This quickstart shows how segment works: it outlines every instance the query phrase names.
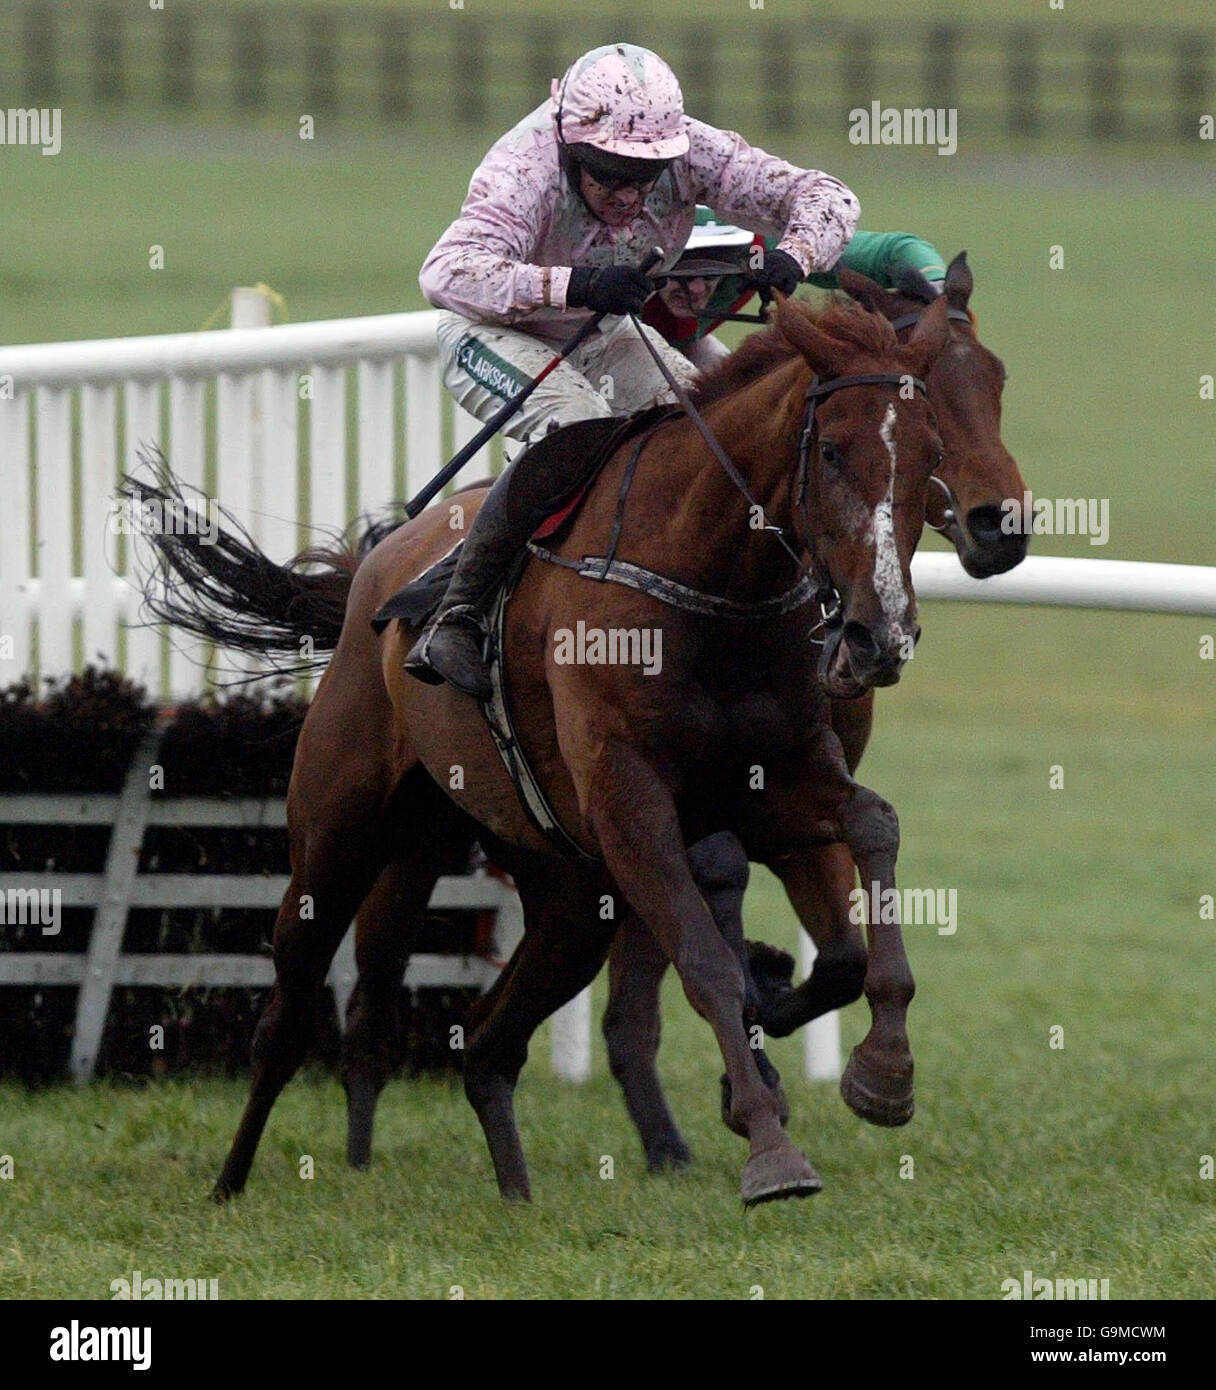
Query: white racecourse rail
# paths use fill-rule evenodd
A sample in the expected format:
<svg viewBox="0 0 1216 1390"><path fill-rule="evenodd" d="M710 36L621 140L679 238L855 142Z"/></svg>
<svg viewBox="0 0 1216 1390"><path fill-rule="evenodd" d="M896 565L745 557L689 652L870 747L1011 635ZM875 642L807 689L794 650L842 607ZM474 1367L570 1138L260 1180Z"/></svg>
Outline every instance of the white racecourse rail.
<svg viewBox="0 0 1216 1390"><path fill-rule="evenodd" d="M479 426L442 392L432 311L269 327L269 302L257 291L236 291L230 331L0 348L0 492L7 517L0 551L0 684L30 672L56 676L103 656L166 697L197 694L202 679L189 647L168 644L156 629L139 627L129 540L114 533L112 498L119 473L133 466L139 446L161 444L178 477L214 495L276 560L300 550L307 526L337 527L413 494ZM923 552L913 562L914 585L922 598L1216 615L1216 568L1033 556L1008 575L980 582L967 577L952 554ZM561 1012L554 1029L563 1074L579 1079L589 1067L590 1007L585 995ZM840 1059L838 1023L833 1015L807 1028L807 1073L818 1078L838 1075ZM465 471L466 480L493 470L502 453L487 449Z"/></svg>

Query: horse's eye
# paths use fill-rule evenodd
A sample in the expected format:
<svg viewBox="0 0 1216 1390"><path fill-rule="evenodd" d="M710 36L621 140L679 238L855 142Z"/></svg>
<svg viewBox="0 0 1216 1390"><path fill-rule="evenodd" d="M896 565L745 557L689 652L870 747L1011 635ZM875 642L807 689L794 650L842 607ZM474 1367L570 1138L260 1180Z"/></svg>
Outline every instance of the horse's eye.
<svg viewBox="0 0 1216 1390"><path fill-rule="evenodd" d="M830 440L822 440L820 446L821 456L824 462L831 465L838 465L841 461L841 456L836 444Z"/></svg>

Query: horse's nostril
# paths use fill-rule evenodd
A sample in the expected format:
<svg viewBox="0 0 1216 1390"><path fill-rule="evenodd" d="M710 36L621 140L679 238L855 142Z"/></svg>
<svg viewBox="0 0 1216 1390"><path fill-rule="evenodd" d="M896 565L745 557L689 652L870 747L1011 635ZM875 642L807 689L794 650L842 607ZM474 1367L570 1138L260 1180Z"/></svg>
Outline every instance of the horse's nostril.
<svg viewBox="0 0 1216 1390"><path fill-rule="evenodd" d="M985 505L972 508L966 515L966 526L976 544L986 546L997 546L1008 541L1017 534L1016 530L1002 530L1002 522L1004 514L998 505Z"/></svg>
<svg viewBox="0 0 1216 1390"><path fill-rule="evenodd" d="M878 653L878 646L868 628L862 624L854 621L849 621L845 623L843 635L845 640L852 651L859 657L874 658Z"/></svg>

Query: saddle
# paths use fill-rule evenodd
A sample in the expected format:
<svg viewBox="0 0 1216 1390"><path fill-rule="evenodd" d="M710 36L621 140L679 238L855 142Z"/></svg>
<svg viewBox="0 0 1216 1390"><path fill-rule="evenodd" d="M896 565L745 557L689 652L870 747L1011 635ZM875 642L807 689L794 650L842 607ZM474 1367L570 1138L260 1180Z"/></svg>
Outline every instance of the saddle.
<svg viewBox="0 0 1216 1390"><path fill-rule="evenodd" d="M670 406L657 406L626 417L604 417L575 422L545 436L527 449L528 463L543 465L542 453L576 451L585 455L585 460L570 486L556 496L540 501L541 520L530 531L529 542L555 539L570 524L579 511L596 477L621 444L639 435L672 410ZM400 620L413 630L423 628L439 608L464 544L460 542L445 556L387 600L372 618L372 626L379 636L393 620ZM510 577L516 576L519 564L511 566ZM520 556L529 554L525 547Z"/></svg>

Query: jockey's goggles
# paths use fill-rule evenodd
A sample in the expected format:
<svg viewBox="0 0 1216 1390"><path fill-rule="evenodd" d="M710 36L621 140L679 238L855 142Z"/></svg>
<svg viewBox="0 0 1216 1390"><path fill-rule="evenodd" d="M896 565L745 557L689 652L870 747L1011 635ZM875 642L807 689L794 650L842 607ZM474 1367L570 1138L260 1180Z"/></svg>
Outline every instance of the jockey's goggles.
<svg viewBox="0 0 1216 1390"><path fill-rule="evenodd" d="M575 144L568 147L570 153L580 167L585 170L597 185L610 192L626 187L644 188L654 184L671 162L670 160L644 160L609 154L585 144Z"/></svg>

